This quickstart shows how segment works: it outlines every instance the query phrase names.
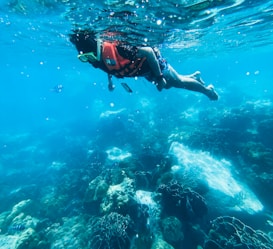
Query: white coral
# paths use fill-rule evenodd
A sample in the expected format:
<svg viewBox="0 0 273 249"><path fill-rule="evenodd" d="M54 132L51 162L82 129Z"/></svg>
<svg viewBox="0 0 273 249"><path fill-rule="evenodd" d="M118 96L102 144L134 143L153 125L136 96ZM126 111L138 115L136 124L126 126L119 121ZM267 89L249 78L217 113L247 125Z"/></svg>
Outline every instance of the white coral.
<svg viewBox="0 0 273 249"><path fill-rule="evenodd" d="M125 177L123 181L119 184L109 186L106 197L105 196L104 201L101 205L101 211L104 213L110 212L116 210L114 209L119 209L124 206L130 201L133 196L134 191L133 184L133 180L127 177Z"/></svg>

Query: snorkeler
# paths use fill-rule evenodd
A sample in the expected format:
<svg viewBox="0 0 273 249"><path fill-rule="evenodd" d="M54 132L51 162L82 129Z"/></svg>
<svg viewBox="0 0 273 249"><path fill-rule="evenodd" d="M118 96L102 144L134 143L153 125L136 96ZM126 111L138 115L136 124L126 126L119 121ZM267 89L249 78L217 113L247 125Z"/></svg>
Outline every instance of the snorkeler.
<svg viewBox="0 0 273 249"><path fill-rule="evenodd" d="M110 91L114 90L114 86L112 82L112 76L119 78L141 76L147 78L146 79L156 85L157 89L160 91L163 89L168 89L172 87L185 89L202 93L207 96L211 100L217 100L218 96L212 85L206 86L200 76L200 72L198 71L190 75L184 76L177 73L169 63L163 58L157 48L132 46L128 44L117 41L102 41L96 37L93 33L86 31L75 31L70 37L70 41L75 45L79 53L78 58L83 62L89 62L93 66L102 70L108 74L108 88Z"/></svg>

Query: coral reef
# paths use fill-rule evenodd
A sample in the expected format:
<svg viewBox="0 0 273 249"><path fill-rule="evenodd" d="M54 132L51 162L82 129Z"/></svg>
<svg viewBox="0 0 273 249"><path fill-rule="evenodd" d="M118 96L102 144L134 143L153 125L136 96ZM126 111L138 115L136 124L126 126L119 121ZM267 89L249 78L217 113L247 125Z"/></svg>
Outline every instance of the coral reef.
<svg viewBox="0 0 273 249"><path fill-rule="evenodd" d="M15 248L18 249L27 249L38 248L39 242L40 244L40 239L38 235L33 228L29 228L22 232L16 243Z"/></svg>
<svg viewBox="0 0 273 249"><path fill-rule="evenodd" d="M174 247L167 243L167 242L160 238L156 238L153 243L151 249L174 249Z"/></svg>
<svg viewBox="0 0 273 249"><path fill-rule="evenodd" d="M102 200L106 194L109 186L108 185L104 179L103 180L102 176L98 176L90 182L87 189L86 190L84 198L84 202L86 203L90 203Z"/></svg>
<svg viewBox="0 0 273 249"><path fill-rule="evenodd" d="M54 223L46 228L45 227L43 232L47 240L51 242L50 249L72 249L74 248L89 249L90 247L88 243L88 237L90 233L88 229L88 220L82 215L80 216L76 216L69 218L63 218L61 223Z"/></svg>
<svg viewBox="0 0 273 249"><path fill-rule="evenodd" d="M174 180L166 184L162 184L159 186L157 191L162 194L162 200L163 212L166 214L173 215L183 219L184 220L192 220L196 218L200 218L207 214L208 208L205 199L199 194L188 187L185 187L176 181Z"/></svg>
<svg viewBox="0 0 273 249"><path fill-rule="evenodd" d="M272 149L267 147L261 143L252 141L247 142L241 145L242 149L241 149L244 155L244 160L249 163L256 166L256 170L260 170L257 166L258 165L263 165L263 167L261 170L263 172L265 171L273 173L272 167L273 161Z"/></svg>
<svg viewBox="0 0 273 249"><path fill-rule="evenodd" d="M9 211L1 213L0 218L0 230L9 234L14 234L18 231L22 231L28 229L26 228L30 228L35 229L39 221L38 219L33 216L36 213L35 206L32 201L28 199L29 200L24 200L20 202L13 206L13 208Z"/></svg>
<svg viewBox="0 0 273 249"><path fill-rule="evenodd" d="M17 249L47 249L46 245L41 239L39 235L33 228L29 227L30 228L26 228L19 231L13 231L11 232L15 234L9 235L0 235L0 247L3 248L10 249L8 248Z"/></svg>
<svg viewBox="0 0 273 249"><path fill-rule="evenodd" d="M0 231L6 234L6 236L1 235L0 240L0 244L1 248L24 249L31 249L35 248L40 249L45 249L44 244L41 240L40 236L36 230L39 222L39 219L33 216L37 213L35 206L32 200L28 199L27 200L23 200L13 206L13 208L9 211L1 213L0 218Z"/></svg>
<svg viewBox="0 0 273 249"><path fill-rule="evenodd" d="M48 188L45 195L41 198L40 203L41 207L41 212L42 212L44 216L48 217L53 220L55 220L59 219L62 213L63 209L68 201L68 193L64 194L59 193L56 188L52 188L48 187Z"/></svg>
<svg viewBox="0 0 273 249"><path fill-rule="evenodd" d="M4 235L0 235L0 248L9 248L16 249L16 243L19 237L18 235L10 235L6 236Z"/></svg>
<svg viewBox="0 0 273 249"><path fill-rule="evenodd" d="M134 201L134 193L133 180L125 176L123 180L120 184L112 185L110 185L108 189L105 197L102 202L100 206L102 214L103 213L109 213L115 211L126 213L132 201Z"/></svg>
<svg viewBox="0 0 273 249"><path fill-rule="evenodd" d="M217 249L232 248L246 248L250 249L254 248L273 249L273 241L263 231L255 230L249 226L248 226L238 219L234 217L226 216L221 216L211 221L211 228L209 232L208 237L205 242L204 249L209 249L213 248Z"/></svg>
<svg viewBox="0 0 273 249"><path fill-rule="evenodd" d="M32 207L31 206L32 201L29 199L25 200L23 200L18 203L15 205L13 207L9 214L7 215L6 219L6 223L10 223L13 219L21 213L27 212L31 210Z"/></svg>
<svg viewBox="0 0 273 249"><path fill-rule="evenodd" d="M93 249L126 249L130 247L130 232L131 220L129 215L124 216L115 212L110 213L105 215L99 218L91 220L91 235L90 244Z"/></svg>
<svg viewBox="0 0 273 249"><path fill-rule="evenodd" d="M137 190L135 194L135 199L138 205L138 214L139 218L137 220L139 222L143 221L139 217L144 217L145 223L145 228L150 232L154 234L158 231L158 221L160 220L161 208L157 200L158 199L155 193L141 190ZM138 232L143 232L143 228L142 230Z"/></svg>
<svg viewBox="0 0 273 249"><path fill-rule="evenodd" d="M272 218L265 217L264 210L258 209L253 212L249 221L245 209L238 209L238 202L245 199L246 195L241 190L229 196L225 193L220 195L210 184L211 179L215 180L215 186L220 186L229 191L235 189L227 174L217 174L223 171L214 159L218 156L228 158L232 164L227 161L222 162L230 168L240 183L251 188L260 199L266 210L270 210L273 178L272 159L272 107L258 107L253 104L245 104L232 109L224 108L223 113L208 111L187 110L189 117L185 111L176 116L170 109L167 127L165 120L152 117L148 118L142 113L143 120L134 119L135 115L130 116L130 123L126 114L121 117L105 117L95 128L94 137L82 135L76 138L69 130L59 132L55 130L48 136L46 146L39 149L40 138L31 146L31 138L24 139L14 136L13 142L1 139L3 145L0 165L2 172L0 195L1 200L0 221L0 248L7 249L91 249L202 249L224 249L228 248L251 249L273 249L272 240L265 232L272 236ZM181 154L182 164L176 155L167 151L171 144L181 142L188 148ZM28 159L36 152L35 160L43 167L32 169ZM210 173L208 178L198 177L195 165L200 165L202 172ZM241 217L264 231L256 230L240 221ZM256 205L252 200L245 203L248 208ZM59 138L64 137L58 144L53 138L53 133ZM12 170L7 169L6 165L12 165ZM22 164L25 170L16 167ZM150 128L145 128L148 120ZM148 133L151 126L154 132ZM210 170L209 165L215 166ZM175 129L168 129L169 125ZM200 163L207 159L207 163ZM238 218L227 216L234 215ZM208 219L212 220L209 225Z"/></svg>

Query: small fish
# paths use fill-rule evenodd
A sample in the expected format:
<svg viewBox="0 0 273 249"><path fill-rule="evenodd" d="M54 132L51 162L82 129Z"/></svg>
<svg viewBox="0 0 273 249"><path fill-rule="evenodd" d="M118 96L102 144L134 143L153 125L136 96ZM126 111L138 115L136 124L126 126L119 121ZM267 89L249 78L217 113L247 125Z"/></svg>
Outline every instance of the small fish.
<svg viewBox="0 0 273 249"><path fill-rule="evenodd" d="M8 230L10 231L8 232L17 232L22 231L26 229L25 225L21 224L12 224L14 225L10 226Z"/></svg>
<svg viewBox="0 0 273 249"><path fill-rule="evenodd" d="M123 87L127 92L132 93L133 92L131 88L127 85L127 83L122 82L121 84Z"/></svg>
<svg viewBox="0 0 273 249"><path fill-rule="evenodd" d="M50 90L53 92L57 93L61 93L63 90L63 85L61 84L59 84L55 86Z"/></svg>

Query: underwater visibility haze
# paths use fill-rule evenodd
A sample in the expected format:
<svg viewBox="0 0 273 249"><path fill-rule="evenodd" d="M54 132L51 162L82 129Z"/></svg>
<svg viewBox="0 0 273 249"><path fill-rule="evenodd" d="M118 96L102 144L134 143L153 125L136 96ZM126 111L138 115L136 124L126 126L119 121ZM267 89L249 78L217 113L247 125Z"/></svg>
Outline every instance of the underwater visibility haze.
<svg viewBox="0 0 273 249"><path fill-rule="evenodd" d="M0 249L167 249L262 249L273 248L273 83L273 1L227 0L54 0L0 0L1 50L0 137ZM219 95L218 101L211 101L202 94L182 89L157 90L155 86L143 78L112 78L116 87L112 93L107 89L107 74L79 60L74 46L68 39L74 30L88 30L94 32L103 40L106 33L115 34L113 38L135 45L159 47L163 57L180 73L187 75L199 70L206 84L212 84Z"/></svg>

